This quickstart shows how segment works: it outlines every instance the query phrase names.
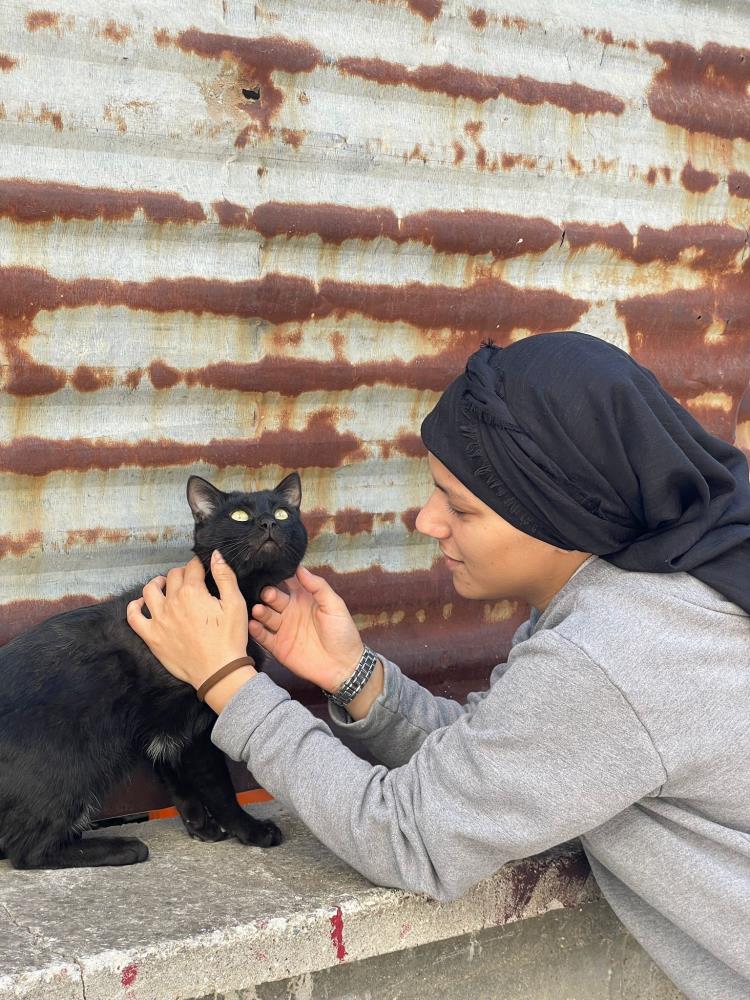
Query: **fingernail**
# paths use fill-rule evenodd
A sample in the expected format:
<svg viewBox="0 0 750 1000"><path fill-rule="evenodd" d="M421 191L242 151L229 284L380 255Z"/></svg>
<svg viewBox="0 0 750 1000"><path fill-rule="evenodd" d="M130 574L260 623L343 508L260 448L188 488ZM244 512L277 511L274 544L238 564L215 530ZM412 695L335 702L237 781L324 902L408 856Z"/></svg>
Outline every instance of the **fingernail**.
<svg viewBox="0 0 750 1000"><path fill-rule="evenodd" d="M215 563L220 564L226 563L219 550L214 550L212 554L212 559Z"/></svg>

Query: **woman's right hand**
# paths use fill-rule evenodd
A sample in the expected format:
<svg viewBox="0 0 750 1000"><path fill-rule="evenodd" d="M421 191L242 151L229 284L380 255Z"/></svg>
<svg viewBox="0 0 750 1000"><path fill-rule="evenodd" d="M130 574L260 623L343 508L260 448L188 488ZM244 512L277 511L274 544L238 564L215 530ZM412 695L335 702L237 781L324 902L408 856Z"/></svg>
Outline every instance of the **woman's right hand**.
<svg viewBox="0 0 750 1000"><path fill-rule="evenodd" d="M354 622L344 602L324 579L299 566L294 577L285 581L289 589L289 595L276 587L265 588L260 595L263 603L252 606L249 627L249 635L280 662L294 673L333 693L351 676L364 650L364 645Z"/></svg>

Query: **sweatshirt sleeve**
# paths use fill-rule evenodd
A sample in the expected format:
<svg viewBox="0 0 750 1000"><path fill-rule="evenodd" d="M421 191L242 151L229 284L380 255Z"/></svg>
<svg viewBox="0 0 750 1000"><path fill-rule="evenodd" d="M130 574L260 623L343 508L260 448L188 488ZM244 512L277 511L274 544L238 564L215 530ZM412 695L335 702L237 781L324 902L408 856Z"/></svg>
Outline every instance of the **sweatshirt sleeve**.
<svg viewBox="0 0 750 1000"><path fill-rule="evenodd" d="M464 713L470 713L489 695L489 690L470 693L464 703L434 695L417 682L403 674L396 664L378 654L384 669L384 689L363 719L354 721L343 707L329 701L329 715L335 732L344 733L362 743L374 758L391 768L405 764L421 746L428 734L455 721ZM516 631L512 639L511 648L528 638L530 625L528 619ZM490 689L504 673L509 664L503 663L495 666L490 675Z"/></svg>
<svg viewBox="0 0 750 1000"><path fill-rule="evenodd" d="M403 674L395 664L378 654L384 669L384 689L363 719L354 721L343 708L329 701L329 714L335 732L344 733L360 741L377 760L392 768L405 764L421 746L430 732L455 722L463 713L473 711L474 707L488 695L488 691L468 694L466 704L434 695L417 682ZM494 683L504 670L506 663L494 668L490 683Z"/></svg>
<svg viewBox="0 0 750 1000"><path fill-rule="evenodd" d="M666 778L660 756L634 710L603 670L572 643L547 631L515 647L505 672L471 713L463 712L450 724L430 731L408 762L392 770L360 760L332 734L329 728L264 675L258 675L241 688L221 713L212 732L212 741L233 759L242 760L270 793L293 810L328 848L376 884L418 891L440 900L454 899L510 860L533 855L594 828L661 786Z"/></svg>

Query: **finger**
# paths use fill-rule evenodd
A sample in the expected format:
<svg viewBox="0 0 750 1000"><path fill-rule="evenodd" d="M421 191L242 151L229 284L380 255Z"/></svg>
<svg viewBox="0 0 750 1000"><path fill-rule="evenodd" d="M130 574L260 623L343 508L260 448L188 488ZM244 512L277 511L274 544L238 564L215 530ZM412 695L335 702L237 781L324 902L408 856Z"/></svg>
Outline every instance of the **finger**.
<svg viewBox="0 0 750 1000"><path fill-rule="evenodd" d="M193 585L203 583L205 580L206 571L200 559L196 555L184 568L184 575L183 580L184 584L188 584Z"/></svg>
<svg viewBox="0 0 750 1000"><path fill-rule="evenodd" d="M128 603L126 610L126 618L130 626L136 634L145 639L152 626L152 622L143 615L142 609L145 602L144 598L138 598Z"/></svg>
<svg viewBox="0 0 750 1000"><path fill-rule="evenodd" d="M276 633L280 627L282 622L282 615L272 609L264 604L255 604L252 609L252 617L269 630Z"/></svg>
<svg viewBox="0 0 750 1000"><path fill-rule="evenodd" d="M289 595L285 594L277 588L271 587L267 587L262 590L260 597L263 602L276 612L282 612L287 606L290 599Z"/></svg>
<svg viewBox="0 0 750 1000"><path fill-rule="evenodd" d="M174 567L168 571L166 578L166 594L169 596L173 596L182 586L184 574L184 567Z"/></svg>
<svg viewBox="0 0 750 1000"><path fill-rule="evenodd" d="M265 650L273 655L276 637L275 634L266 629L261 623L253 619L250 619L248 629L249 634L252 639L260 644Z"/></svg>
<svg viewBox="0 0 750 1000"><path fill-rule="evenodd" d="M323 578L315 575L301 565L297 568L296 577L303 589L313 596L316 603L324 610L339 610L342 600Z"/></svg>
<svg viewBox="0 0 750 1000"><path fill-rule="evenodd" d="M143 596L140 600L145 603L149 611L153 617L156 610L162 608L166 601L166 599L163 591L167 581L165 577L157 577L146 584L142 589Z"/></svg>
<svg viewBox="0 0 750 1000"><path fill-rule="evenodd" d="M219 552L215 550L212 555L211 562L211 571L219 592L220 601L233 600L243 600L239 587L235 573L225 561Z"/></svg>

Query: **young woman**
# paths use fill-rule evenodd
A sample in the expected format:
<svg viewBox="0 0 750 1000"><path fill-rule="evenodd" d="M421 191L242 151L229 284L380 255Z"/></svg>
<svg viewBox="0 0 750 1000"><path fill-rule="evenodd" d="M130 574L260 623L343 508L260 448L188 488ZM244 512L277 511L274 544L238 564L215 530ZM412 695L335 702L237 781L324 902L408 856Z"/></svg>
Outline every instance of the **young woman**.
<svg viewBox="0 0 750 1000"><path fill-rule="evenodd" d="M417 517L417 529L437 540L459 595L476 600L520 599L531 605L531 617L516 633L507 664L494 667L488 691L472 695L465 706L433 695L365 647L342 599L321 579L301 567L285 591L269 587L252 611L249 633L290 670L330 692L332 722L364 742L381 765L374 766L356 757L318 720L271 680L245 664L216 679L217 667L243 657L248 626L246 610L229 567L212 565L222 599L209 596L198 560L150 583L128 610L129 622L173 675L200 689L219 716L211 739L233 759L244 761L262 785L296 812L324 844L375 883L418 890L441 900L453 899L506 863L579 836L601 890L625 925L688 998L736 1000L750 996L750 494L747 462L740 451L706 432L645 370L619 349L579 332L530 337L503 349L487 344L474 354L421 426L436 488Z"/></svg>

